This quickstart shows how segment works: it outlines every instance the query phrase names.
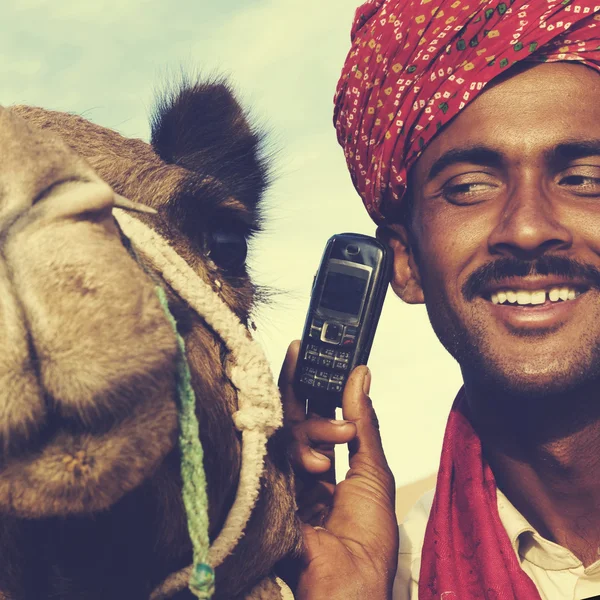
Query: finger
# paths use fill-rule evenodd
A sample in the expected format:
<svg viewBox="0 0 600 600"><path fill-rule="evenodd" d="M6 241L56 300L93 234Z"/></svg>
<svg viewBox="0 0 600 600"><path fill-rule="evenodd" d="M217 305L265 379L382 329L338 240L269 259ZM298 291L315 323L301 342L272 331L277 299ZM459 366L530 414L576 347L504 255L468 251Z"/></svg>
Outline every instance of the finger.
<svg viewBox="0 0 600 600"><path fill-rule="evenodd" d="M366 476L374 475L371 469L375 468L379 472L375 475L382 480L386 488L391 487L392 494L394 483L383 449L378 422L371 400L368 395L370 387L371 375L369 369L365 366L359 366L351 373L345 388L342 401L342 411L345 420L352 420L356 426L356 435L349 445L349 465L354 474Z"/></svg>
<svg viewBox="0 0 600 600"><path fill-rule="evenodd" d="M326 472L330 469L332 457L327 455L328 451L320 452L304 444L295 443L289 448L290 460L295 470L300 473L305 472L311 474L318 474Z"/></svg>
<svg viewBox="0 0 600 600"><path fill-rule="evenodd" d="M356 434L356 426L352 421L338 420L332 420L315 417L296 424L292 429L292 435L297 442L315 447L316 446L332 447L336 444L344 444L349 442Z"/></svg>
<svg viewBox="0 0 600 600"><path fill-rule="evenodd" d="M312 474L325 473L333 466L335 444L345 444L351 441L356 435L356 427L354 423L345 421L334 421L318 418L312 418L297 424L292 429L292 436L293 442L289 448L289 453L292 464L299 472L305 471Z"/></svg>
<svg viewBox="0 0 600 600"><path fill-rule="evenodd" d="M323 473L328 470L334 457L334 448L336 444L346 444L356 436L356 425L348 421L332 421L316 418L296 424L292 430L293 442L290 447L290 458L293 466L312 473Z"/></svg>
<svg viewBox="0 0 600 600"><path fill-rule="evenodd" d="M297 398L294 388L294 377L298 355L300 347L300 341L295 339L288 348L280 374L278 383L282 399L285 421L291 423L305 420L305 401Z"/></svg>

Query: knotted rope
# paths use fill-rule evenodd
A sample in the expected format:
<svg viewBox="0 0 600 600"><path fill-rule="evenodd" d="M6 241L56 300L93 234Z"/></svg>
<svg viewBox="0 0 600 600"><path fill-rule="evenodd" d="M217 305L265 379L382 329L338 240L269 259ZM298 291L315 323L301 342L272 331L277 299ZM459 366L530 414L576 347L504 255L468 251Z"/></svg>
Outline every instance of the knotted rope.
<svg viewBox="0 0 600 600"><path fill-rule="evenodd" d="M192 463L186 466L182 448L182 475L184 479L184 500L188 517L188 527L194 548L194 564L171 575L154 590L149 600L164 600L188 586L197 595L209 591L212 572L233 550L241 538L259 494L268 438L282 425L283 417L279 391L275 383L262 349L250 336L246 328L218 295L204 282L160 235L137 219L120 209L114 207L113 212L123 232L130 240L135 250L145 257L151 265L183 300L213 329L229 350L228 374L237 391L239 408L232 416L236 428L242 432L242 450L240 474L236 497L220 533L208 549L208 519L202 516L202 491L198 492L194 486L202 486L198 473L198 455L201 463L201 449L195 448ZM180 391L182 430L181 438L199 440L197 421L188 414L189 406L195 405L186 362L181 360ZM183 341L178 335L179 351L185 353ZM167 303L162 290L158 293L162 302ZM186 494L190 503L190 509L186 500ZM188 409L183 408L184 401Z"/></svg>

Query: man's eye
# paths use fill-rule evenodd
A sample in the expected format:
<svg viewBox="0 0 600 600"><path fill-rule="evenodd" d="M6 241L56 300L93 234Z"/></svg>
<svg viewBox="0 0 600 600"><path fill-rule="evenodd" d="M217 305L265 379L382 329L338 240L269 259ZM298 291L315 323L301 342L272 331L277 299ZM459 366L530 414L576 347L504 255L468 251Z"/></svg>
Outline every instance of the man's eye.
<svg viewBox="0 0 600 600"><path fill-rule="evenodd" d="M442 193L445 199L451 203L462 204L467 204L480 202L490 198L498 187L488 182L465 182L467 183L453 184L445 186Z"/></svg>
<svg viewBox="0 0 600 600"><path fill-rule="evenodd" d="M584 195L600 195L600 178L591 177L587 176L574 174L562 178L559 183L561 186L573 188L574 192Z"/></svg>

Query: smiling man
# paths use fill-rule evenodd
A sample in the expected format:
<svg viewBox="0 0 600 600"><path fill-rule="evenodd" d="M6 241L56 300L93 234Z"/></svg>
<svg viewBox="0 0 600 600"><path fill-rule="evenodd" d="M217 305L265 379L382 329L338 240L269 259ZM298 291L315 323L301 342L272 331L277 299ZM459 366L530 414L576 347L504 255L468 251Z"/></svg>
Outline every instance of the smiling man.
<svg viewBox="0 0 600 600"><path fill-rule="evenodd" d="M371 0L357 10L352 44L337 91L335 123L354 183L378 229L378 235L395 250L394 291L408 303L425 303L435 334L461 367L464 384L454 403L446 429L436 490L420 501L400 528L399 564L393 591L394 600L583 599L600 593L600 6L588 1L475 2L468 0ZM307 530L306 544L309 560L300 580L301 597L317 598L322 580L337 577L325 557L342 573L328 598L390 598L392 574L388 556L395 543L389 515L392 496L385 461L372 424L373 413L357 383L369 374L361 367L350 381L344 399L345 423L295 419L296 460L301 469L313 474L326 471L330 461L306 450L319 444L351 442L351 475L334 489L331 511L320 528ZM328 547L326 533L338 541Z"/></svg>

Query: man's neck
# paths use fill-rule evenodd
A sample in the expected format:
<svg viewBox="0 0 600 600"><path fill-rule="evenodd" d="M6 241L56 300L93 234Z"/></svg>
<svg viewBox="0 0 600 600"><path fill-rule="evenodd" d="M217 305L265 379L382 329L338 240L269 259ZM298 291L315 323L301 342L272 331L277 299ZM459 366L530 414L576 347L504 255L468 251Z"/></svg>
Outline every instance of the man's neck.
<svg viewBox="0 0 600 600"><path fill-rule="evenodd" d="M584 390L585 398L571 392L567 398L534 399L529 405L525 398L493 397L494 392L467 385L467 396L471 412L471 420L481 439L484 456L490 465L499 487L515 506L541 535L571 550L586 566L598 560L600 544L600 420L599 401Z"/></svg>

